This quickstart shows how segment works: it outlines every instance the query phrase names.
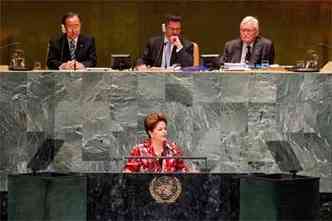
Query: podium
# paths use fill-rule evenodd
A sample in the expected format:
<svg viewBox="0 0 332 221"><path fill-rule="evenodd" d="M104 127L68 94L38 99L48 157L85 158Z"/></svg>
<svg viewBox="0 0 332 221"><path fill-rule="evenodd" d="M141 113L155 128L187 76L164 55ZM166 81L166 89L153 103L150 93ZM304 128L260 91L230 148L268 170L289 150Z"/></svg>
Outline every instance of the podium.
<svg viewBox="0 0 332 221"><path fill-rule="evenodd" d="M7 192L3 191L0 191L0 221L4 221L7 220Z"/></svg>
<svg viewBox="0 0 332 221"><path fill-rule="evenodd" d="M82 176L76 175L40 175L36 176L26 175L9 175L8 192L8 220L55 220L59 221L66 220L89 220L93 221L100 220L220 220L238 220L239 212L239 180L234 178L232 174L152 174L93 173ZM176 178L181 186L178 196L173 202L158 202L151 193L151 182L161 177ZM155 189L162 190L166 186L158 185Z"/></svg>
<svg viewBox="0 0 332 221"><path fill-rule="evenodd" d="M319 220L319 178L299 176L293 176L285 174L256 174L252 175L199 173L195 174L134 174L112 173L90 173L88 174L72 174L62 175L58 174L20 175L10 175L8 186L8 220L42 220L46 221L53 220L61 221L84 220L94 221L101 220L191 220L256 220Z"/></svg>
<svg viewBox="0 0 332 221"><path fill-rule="evenodd" d="M89 191L88 196L89 200L88 205L88 220L98 220L98 218L103 217L101 220L182 220L238 220L239 204L239 180L234 178L232 174L98 174L88 175L88 187ZM150 189L153 185L152 181L163 177L177 178L181 186L181 190L177 199L173 202L158 202L151 193Z"/></svg>

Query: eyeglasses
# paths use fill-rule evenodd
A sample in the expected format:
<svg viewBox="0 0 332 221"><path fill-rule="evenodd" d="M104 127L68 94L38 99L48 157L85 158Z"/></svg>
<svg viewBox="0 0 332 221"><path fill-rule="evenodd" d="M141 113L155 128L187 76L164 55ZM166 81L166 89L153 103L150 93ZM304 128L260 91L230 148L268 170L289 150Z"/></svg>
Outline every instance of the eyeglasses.
<svg viewBox="0 0 332 221"><path fill-rule="evenodd" d="M247 32L251 33L256 32L256 29L254 28L251 29L247 28L240 28L240 31L243 32Z"/></svg>

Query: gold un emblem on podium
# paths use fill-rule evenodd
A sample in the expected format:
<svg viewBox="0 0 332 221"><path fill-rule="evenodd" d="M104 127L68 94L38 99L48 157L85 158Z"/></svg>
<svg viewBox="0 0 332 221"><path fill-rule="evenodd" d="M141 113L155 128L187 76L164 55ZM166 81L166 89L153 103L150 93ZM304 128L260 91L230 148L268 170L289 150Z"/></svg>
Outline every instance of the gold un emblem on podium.
<svg viewBox="0 0 332 221"><path fill-rule="evenodd" d="M151 182L149 188L151 194L154 199L159 203L174 203L182 192L182 187L180 182L176 177L166 176L161 176L159 177L155 177Z"/></svg>

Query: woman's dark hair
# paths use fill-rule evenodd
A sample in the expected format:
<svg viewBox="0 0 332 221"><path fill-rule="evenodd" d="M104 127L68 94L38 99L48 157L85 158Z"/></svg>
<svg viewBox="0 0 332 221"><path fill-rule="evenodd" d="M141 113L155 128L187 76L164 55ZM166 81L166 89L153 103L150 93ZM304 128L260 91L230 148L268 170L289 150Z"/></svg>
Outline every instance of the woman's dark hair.
<svg viewBox="0 0 332 221"><path fill-rule="evenodd" d="M149 137L150 137L149 131L153 131L153 130L156 126L158 122L163 121L167 126L167 120L165 114L161 112L151 112L153 113L149 113L144 120L144 124L145 130Z"/></svg>
<svg viewBox="0 0 332 221"><path fill-rule="evenodd" d="M62 18L62 23L64 26L66 21L69 17L70 18L77 16L81 22L81 20L80 15L77 13L71 12L69 12L65 14Z"/></svg>

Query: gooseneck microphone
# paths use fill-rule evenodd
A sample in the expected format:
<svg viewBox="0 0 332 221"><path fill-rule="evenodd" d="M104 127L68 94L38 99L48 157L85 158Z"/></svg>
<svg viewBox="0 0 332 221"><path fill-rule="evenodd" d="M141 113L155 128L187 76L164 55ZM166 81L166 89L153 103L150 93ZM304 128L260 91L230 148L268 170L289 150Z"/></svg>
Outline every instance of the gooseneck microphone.
<svg viewBox="0 0 332 221"><path fill-rule="evenodd" d="M162 34L161 32L161 38L162 44L161 44L157 54L158 62L160 59L160 65L161 67L162 59L162 55L163 49L166 44L164 41L166 29L166 26L163 22L161 25Z"/></svg>
<svg viewBox="0 0 332 221"><path fill-rule="evenodd" d="M163 49L166 44L164 41L163 43L164 37L162 34L161 41L162 39L162 44L161 44L157 54L158 62L160 59L160 65L158 66L161 66L162 61Z"/></svg>

